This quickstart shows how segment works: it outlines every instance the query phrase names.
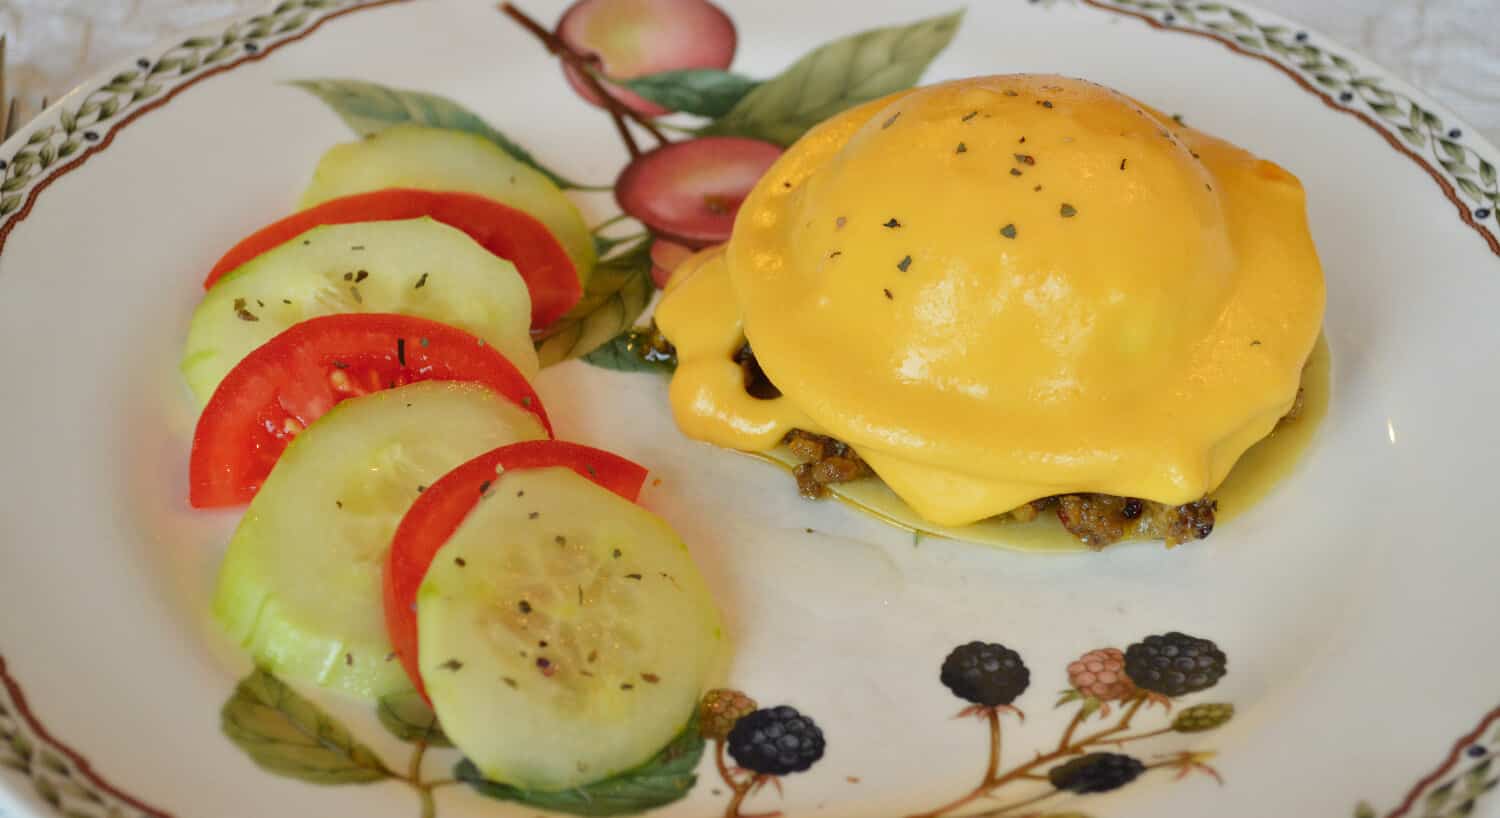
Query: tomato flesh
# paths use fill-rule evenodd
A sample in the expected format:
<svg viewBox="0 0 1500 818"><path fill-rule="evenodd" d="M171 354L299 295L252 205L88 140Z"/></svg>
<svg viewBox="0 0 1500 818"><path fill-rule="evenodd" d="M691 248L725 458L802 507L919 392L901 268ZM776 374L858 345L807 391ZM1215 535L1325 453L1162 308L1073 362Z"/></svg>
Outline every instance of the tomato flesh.
<svg viewBox="0 0 1500 818"><path fill-rule="evenodd" d="M428 217L461 230L490 252L513 263L527 286L532 300L532 328L541 330L556 321L577 303L583 293L579 273L560 243L540 221L523 211L476 194L392 188L337 198L279 220L246 237L220 258L203 282L206 288L254 257L291 240L313 228L325 225Z"/></svg>
<svg viewBox="0 0 1500 818"><path fill-rule="evenodd" d="M330 315L299 322L252 352L225 377L202 412L195 431L190 460L190 504L198 508L243 504L251 500L287 445L299 432L342 400L419 381L457 380L481 383L535 414L549 434L553 432L539 397L517 368L499 352L471 334L445 324L411 316L372 313Z"/></svg>
<svg viewBox="0 0 1500 818"><path fill-rule="evenodd" d="M500 470L565 467L630 501L636 502L647 475L647 469L615 454L579 444L555 440L524 441L492 450L450 471L421 494L399 524L386 563L384 577L384 605L388 633L393 649L418 691L426 693L418 668L417 593L432 561L488 489Z"/></svg>

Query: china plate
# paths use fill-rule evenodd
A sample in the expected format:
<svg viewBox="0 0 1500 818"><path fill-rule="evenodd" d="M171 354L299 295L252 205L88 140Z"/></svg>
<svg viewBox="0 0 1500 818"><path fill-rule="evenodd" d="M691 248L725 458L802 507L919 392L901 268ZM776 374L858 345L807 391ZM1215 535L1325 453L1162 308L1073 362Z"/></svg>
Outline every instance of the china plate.
<svg viewBox="0 0 1500 818"><path fill-rule="evenodd" d="M1002 718L1001 782L954 814L1133 816L1371 816L1500 814L1495 787L1500 654L1493 650L1500 559L1488 521L1497 433L1500 273L1495 170L1500 152L1427 97L1336 43L1242 3L997 0L972 5L962 19L886 37L874 64L911 72L936 52L925 79L1014 71L1067 72L1111 84L1285 165L1303 180L1329 287L1326 333L1334 358L1331 408L1303 464L1257 507L1189 547L1121 546L1097 554L1027 555L914 537L838 505L801 502L780 469L686 441L669 421L663 378L570 361L544 371L537 385L563 434L637 458L659 478L644 501L684 534L717 594L737 649L728 682L766 704L791 703L827 734L827 753L810 770L748 795L744 813L894 816L928 812L983 784L990 734L938 680L944 656L968 640L999 642L1020 653L1031 682ZM532 815L540 810L449 785L454 751L415 755L362 705L320 694L275 698L242 658L217 635L206 613L214 570L236 515L192 513L183 500L193 410L174 368L202 273L238 237L289 210L321 151L351 134L333 110L289 81L346 77L453 98L569 178L608 183L628 158L606 117L580 100L538 41L488 3L289 0L258 18L194 31L73 92L0 149L0 345L6 352L0 438L0 812L31 816ZM768 79L810 50L861 29L909 24L937 12L929 3L767 1L730 7L740 39L735 72ZM1213 641L1229 671L1213 688L1155 703L1087 700L1074 684L1109 700L1124 689L1080 674L1079 657L1174 631ZM712 760L691 737L646 785L686 794L666 814L725 814L733 793ZM1129 754L1146 772L1107 794L1057 792L1045 774L1071 757L1058 747ZM591 224L618 212L606 192L577 193ZM598 809L639 806L590 793L567 803ZM243 729L239 745L220 732L225 704ZM563 7L534 0L528 10L550 26ZM822 78L871 64L827 59ZM624 313L646 290L631 290L609 307Z"/></svg>

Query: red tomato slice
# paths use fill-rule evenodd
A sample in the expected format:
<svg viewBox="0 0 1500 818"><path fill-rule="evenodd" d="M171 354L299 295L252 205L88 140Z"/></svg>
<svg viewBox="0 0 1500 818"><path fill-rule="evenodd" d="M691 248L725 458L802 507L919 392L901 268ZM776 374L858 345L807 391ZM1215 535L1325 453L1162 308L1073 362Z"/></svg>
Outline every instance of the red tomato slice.
<svg viewBox="0 0 1500 818"><path fill-rule="evenodd" d="M490 252L513 263L529 289L532 301L532 328L546 328L573 307L581 298L582 290L577 270L559 242L542 223L527 213L482 196L466 193L393 188L338 198L294 214L261 229L236 244L215 265L204 281L205 289L247 261L312 229L323 225L429 217L463 231Z"/></svg>
<svg viewBox="0 0 1500 818"><path fill-rule="evenodd" d="M224 378L200 416L195 432L190 459L190 503L199 508L249 503L293 436L344 399L422 380L477 381L534 413L550 435L552 430L541 401L529 383L508 359L475 336L442 323L410 316L389 314L339 314L310 319L292 326L249 354Z"/></svg>
<svg viewBox="0 0 1500 818"><path fill-rule="evenodd" d="M418 690L426 694L417 666L418 631L416 613L417 592L437 552L441 549L479 500L482 492L497 478L497 467L505 470L564 466L634 503L648 474L646 468L612 453L582 445L556 440L523 441L490 451L450 471L421 494L398 526L387 560L384 576L384 603L387 628L395 652Z"/></svg>

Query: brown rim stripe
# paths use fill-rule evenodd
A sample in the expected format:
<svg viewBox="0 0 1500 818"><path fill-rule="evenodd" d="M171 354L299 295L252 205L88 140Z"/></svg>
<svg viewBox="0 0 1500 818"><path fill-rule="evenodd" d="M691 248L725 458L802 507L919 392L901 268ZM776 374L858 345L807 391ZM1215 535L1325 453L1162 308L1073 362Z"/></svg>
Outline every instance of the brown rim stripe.
<svg viewBox="0 0 1500 818"><path fill-rule="evenodd" d="M253 53L204 71L133 111L108 129L99 142L81 152L78 156L38 181L28 194L22 207L0 227L0 252L2 252L13 228L28 216L41 192L54 181L75 169L110 145L116 134L141 116L167 103L181 92L208 78L245 64L263 59L283 46L306 38L328 21L355 12L408 1L404 0L374 0L361 5L351 6L328 13L297 33L270 44Z"/></svg>
<svg viewBox="0 0 1500 818"><path fill-rule="evenodd" d="M1246 50L1236 43L1207 32L1163 24L1147 14L1106 5L1098 0L1082 0L1085 4L1106 12L1137 18L1157 29L1195 35L1217 42L1238 53L1271 65L1321 100L1329 109L1353 115L1377 132L1396 150L1424 168L1458 209L1461 219L1483 237L1493 253L1500 256L1500 239L1476 221L1449 181L1423 157L1410 150L1391 133L1365 113L1340 105L1330 96L1320 91L1299 74L1272 58ZM205 71L175 87L159 98L136 109L108 130L99 142L36 183L23 205L0 229L0 251L4 246L13 227L29 214L39 193L53 181L76 168L111 144L116 133L144 114L165 104L179 93L205 79L244 64L262 59L285 45L305 38L329 20L357 11L403 2L408 0L376 0L368 3L331 12L296 34L276 42L255 53ZM9 673L4 656L0 654L0 679L19 714L38 738L69 758L76 770L100 789L153 818L174 818L170 813L147 804L122 791L101 777L81 754L49 733L32 712L18 683ZM1442 765L1416 783L1403 801L1387 818L1401 818L1406 815L1422 792L1449 771L1458 761L1467 747L1480 738L1490 725L1500 720L1500 707L1496 707L1474 730L1456 741Z"/></svg>
<svg viewBox="0 0 1500 818"><path fill-rule="evenodd" d="M1410 149L1392 132L1383 127L1366 113L1340 104L1331 96L1321 91L1291 68L1268 56L1247 50L1235 42L1206 31L1164 24L1146 13L1114 7L1098 0L1081 0L1087 5L1103 11L1139 19L1160 30L1194 35L1219 43L1240 54L1266 63L1292 79L1305 90L1319 98L1330 109L1356 117L1378 133L1396 150L1420 166L1438 183L1444 194L1457 208L1461 219L1481 236L1495 255L1500 256L1500 238L1474 218L1470 208L1459 196L1455 188L1441 172L1423 157Z"/></svg>
<svg viewBox="0 0 1500 818"><path fill-rule="evenodd" d="M176 86L159 98L142 106L108 129L99 142L36 183L29 193L23 207L0 228L0 250L3 250L12 228L29 214L40 192L52 182L81 165L89 158L109 146L118 132L142 115L163 105L182 91L205 79L249 62L261 60L286 44L301 40L330 20L353 12L403 2L407 0L376 0L362 5L352 6L329 13L296 34L270 44L254 53L205 71ZM145 803L118 788L98 774L83 755L48 732L31 709L17 680L10 675L4 656L0 654L0 680L19 714L37 738L68 758L76 771L101 790L153 818L175 818L171 813Z"/></svg>
<svg viewBox="0 0 1500 818"><path fill-rule="evenodd" d="M51 748L67 756L77 772L84 776L97 787L152 818L174 818L170 813L149 805L120 790L95 772L89 762L78 752L49 733L32 712L18 683L8 672L5 658L0 655L0 679L17 711L37 737Z"/></svg>
<svg viewBox="0 0 1500 818"><path fill-rule="evenodd" d="M1400 818L1406 815L1422 792L1448 772L1458 761L1467 747L1477 742L1488 728L1500 718L1500 707L1497 707L1473 730L1456 741L1442 765L1416 783L1396 809L1388 814L1386 818Z"/></svg>

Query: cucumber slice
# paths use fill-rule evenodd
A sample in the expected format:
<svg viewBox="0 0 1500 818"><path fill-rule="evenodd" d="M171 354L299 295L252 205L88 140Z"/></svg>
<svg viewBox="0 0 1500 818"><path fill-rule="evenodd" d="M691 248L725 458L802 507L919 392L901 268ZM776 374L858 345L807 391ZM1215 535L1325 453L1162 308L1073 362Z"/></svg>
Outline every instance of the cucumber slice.
<svg viewBox="0 0 1500 818"><path fill-rule="evenodd" d="M220 573L214 605L215 616L258 662L282 677L338 689L360 696L377 697L411 686L399 661L391 660L383 609L382 571L395 528L420 491L454 467L494 447L547 436L535 416L480 385L430 380L341 402L292 440L249 508L230 542Z"/></svg>
<svg viewBox="0 0 1500 818"><path fill-rule="evenodd" d="M494 346L530 380L539 367L530 335L530 296L525 284L512 264L491 254L459 230L427 218L409 220L331 225L315 228L243 265L211 288L193 315L181 370L200 404L206 404L224 375L248 353L297 322L320 315L355 312L401 313L436 320L464 329Z"/></svg>
<svg viewBox="0 0 1500 818"><path fill-rule="evenodd" d="M427 692L449 736L489 779L532 790L550 791L583 785L639 765L658 751L683 727L723 656L724 640L718 611L685 545L662 519L565 468L507 470L437 554L418 594L419 667Z"/></svg>
<svg viewBox="0 0 1500 818"><path fill-rule="evenodd" d="M552 232L574 263L581 281L586 284L596 260L595 248L589 228L573 202L545 176L514 158L486 139L466 132L409 125L396 125L362 140L335 146L323 154L300 204L304 209L337 197L395 187L471 193L484 196L531 214Z"/></svg>

